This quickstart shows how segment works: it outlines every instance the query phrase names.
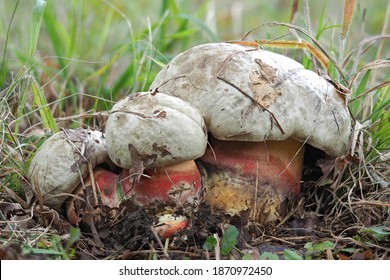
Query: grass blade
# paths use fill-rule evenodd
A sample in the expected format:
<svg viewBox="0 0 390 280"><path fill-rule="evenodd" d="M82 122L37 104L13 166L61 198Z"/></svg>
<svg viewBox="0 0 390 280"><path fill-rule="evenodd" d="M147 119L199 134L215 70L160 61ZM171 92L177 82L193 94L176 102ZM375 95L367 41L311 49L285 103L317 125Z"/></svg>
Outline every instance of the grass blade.
<svg viewBox="0 0 390 280"><path fill-rule="evenodd" d="M58 129L56 123L52 114L49 108L43 91L38 82L33 75L31 76L32 82L32 89L34 102L38 107L39 112L43 122L44 127L51 130L53 132L58 132Z"/></svg>
<svg viewBox="0 0 390 280"><path fill-rule="evenodd" d="M360 100L355 98L362 95L361 94L365 91L371 73L371 69L368 69L367 71L360 82L357 88L354 92L352 97L353 99L351 100L355 101L354 103L350 103L350 108L352 112L356 117L357 114L359 109L361 109L361 105L364 104L364 98L360 99Z"/></svg>
<svg viewBox="0 0 390 280"><path fill-rule="evenodd" d="M46 4L46 1L41 0L37 0L32 12L32 18L30 30L30 40L28 56L30 58L32 57L36 49L37 44L39 35L39 33Z"/></svg>
<svg viewBox="0 0 390 280"><path fill-rule="evenodd" d="M188 37L193 34L200 30L198 29L200 28L195 28L191 29L188 29L174 33L175 34L168 35L164 38L169 39L182 39L186 37Z"/></svg>
<svg viewBox="0 0 390 280"><path fill-rule="evenodd" d="M194 23L200 27L209 37L212 42L216 42L220 41L218 35L213 32L204 22L199 19L187 14L181 14L177 16L180 18L185 19L186 19Z"/></svg>
<svg viewBox="0 0 390 280"><path fill-rule="evenodd" d="M59 24L59 22L55 20L54 14L51 12L47 12L49 13L45 13L43 18L45 23L46 30L53 46L56 55L58 60L59 68L64 69L63 76L63 77L67 77L67 72L64 61L63 56L65 56L64 46L66 46L68 41L63 38L62 37L62 41L58 33L65 33L59 31L64 28Z"/></svg>
<svg viewBox="0 0 390 280"><path fill-rule="evenodd" d="M4 45L3 56L0 71L0 89L2 86L3 82L4 82L7 71L6 62L6 53L11 26L17 9L19 2L18 0L17 3L16 3L13 11L11 17L8 27Z"/></svg>

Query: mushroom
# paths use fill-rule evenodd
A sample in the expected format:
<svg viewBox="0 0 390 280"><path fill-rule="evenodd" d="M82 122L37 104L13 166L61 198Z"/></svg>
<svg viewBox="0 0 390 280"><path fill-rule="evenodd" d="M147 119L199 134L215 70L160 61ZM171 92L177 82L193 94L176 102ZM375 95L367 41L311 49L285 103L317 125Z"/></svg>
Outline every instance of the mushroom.
<svg viewBox="0 0 390 280"><path fill-rule="evenodd" d="M187 203L193 204L199 193L201 182L200 174L194 161L203 155L206 148L207 136L203 118L199 111L186 102L178 98L170 96L160 92L144 92L131 95L115 104L112 109L106 125L106 137L108 154L113 162L124 170L122 174L122 186L126 197L131 198L140 205L150 206L162 203L177 206L182 206Z"/></svg>
<svg viewBox="0 0 390 280"><path fill-rule="evenodd" d="M288 201L295 201L299 192L303 161L304 145L309 144L332 156L339 156L347 151L351 129L349 113L344 99L328 81L311 71L304 69L302 65L287 57L267 51L228 43L214 43L196 46L178 55L159 72L150 88L181 98L200 110L203 116L210 135L209 141L212 146L201 159L207 170L205 198L215 210L220 209L232 215L239 215L247 211L251 220L263 223L274 222L283 218L287 210L286 205Z"/></svg>
<svg viewBox="0 0 390 280"><path fill-rule="evenodd" d="M98 166L93 169L92 175L89 175L76 187L72 193L73 195L68 198L65 202L66 213L69 221L71 224L77 226L81 220L75 208L75 204L76 200L82 196L84 188L92 188L92 178L98 192L102 204L112 208L118 207L119 205L124 199L123 193L120 190L119 175L100 166Z"/></svg>
<svg viewBox="0 0 390 280"><path fill-rule="evenodd" d="M164 214L158 218L158 222L154 227L158 235L163 239L164 239L168 238L172 236L177 232L186 228L188 224L188 218L182 215L166 214Z"/></svg>
<svg viewBox="0 0 390 280"><path fill-rule="evenodd" d="M59 211L64 202L80 183L88 174L90 169L92 169L97 165L109 160L106 148L106 142L102 132L84 129L64 129L47 139L37 151L34 156L29 167L28 176L30 182L42 199L44 204Z"/></svg>

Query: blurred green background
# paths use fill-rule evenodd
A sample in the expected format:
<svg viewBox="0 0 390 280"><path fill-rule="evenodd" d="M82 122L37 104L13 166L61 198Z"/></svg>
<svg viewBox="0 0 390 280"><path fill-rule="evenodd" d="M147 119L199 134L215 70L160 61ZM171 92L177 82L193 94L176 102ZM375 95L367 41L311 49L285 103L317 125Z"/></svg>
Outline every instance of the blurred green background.
<svg viewBox="0 0 390 280"><path fill-rule="evenodd" d="M158 47L164 45L164 55L169 57L177 52L196 44L214 41L236 40L253 27L271 21L290 22L293 0L266 1L262 0L191 1L181 0L174 1L82 0L48 0L37 50L40 56L48 56L63 55L69 58L97 63L104 63L117 52L118 48L130 43L132 35ZM352 25L353 35L357 41L382 32L388 0L379 0L363 1L356 1L356 10ZM27 53L31 13L36 0L20 0L10 31L7 54L10 65L14 65ZM306 3L308 7L312 33L316 31L320 19L324 13L323 21L329 26L341 25L343 13L344 1L332 0L320 1L299 1L298 11L292 23L307 28L304 11ZM3 55L6 35L16 0L0 0L0 53ZM287 29L262 27L254 32L254 38L273 38L285 34ZM342 28L332 28L324 31L323 41L326 45L334 33L340 33ZM127 57L122 57L114 71L119 71L126 63ZM139 37L138 34L147 33L149 27L155 31L152 37ZM56 46L51 33L56 33L59 41ZM184 28L178 33L181 24ZM160 24L160 29L155 28Z"/></svg>

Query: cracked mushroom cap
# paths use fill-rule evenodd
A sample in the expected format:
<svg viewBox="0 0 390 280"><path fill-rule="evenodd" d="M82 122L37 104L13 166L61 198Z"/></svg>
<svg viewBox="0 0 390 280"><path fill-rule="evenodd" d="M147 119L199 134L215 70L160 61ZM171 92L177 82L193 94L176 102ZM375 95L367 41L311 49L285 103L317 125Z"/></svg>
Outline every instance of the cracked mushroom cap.
<svg viewBox="0 0 390 280"><path fill-rule="evenodd" d="M159 72L151 86L152 88L183 99L199 109L202 113L208 130L219 140L257 141L274 140L278 141L290 138L310 144L332 156L338 156L345 153L348 148L350 132L350 118L345 100L328 81L311 71L307 70L299 63L287 57L267 51L228 43L211 43L194 47L178 55Z"/></svg>
<svg viewBox="0 0 390 280"><path fill-rule="evenodd" d="M94 167L98 164L105 162L109 159L106 148L106 143L103 135L100 131L96 131L81 129L73 130L69 129L65 129L53 135L43 143L36 153L30 164L28 175L30 182L37 191L42 197L44 204L58 210L69 195L88 174L88 164Z"/></svg>
<svg viewBox="0 0 390 280"><path fill-rule="evenodd" d="M148 168L164 166L171 164L194 159L201 157L205 151L207 140L206 128L201 113L188 103L178 98L159 92L145 92L132 95L122 100L115 104L107 121L105 134L106 136L108 153L112 161L117 165L125 169L133 169L139 167L138 171L142 172L143 168Z"/></svg>

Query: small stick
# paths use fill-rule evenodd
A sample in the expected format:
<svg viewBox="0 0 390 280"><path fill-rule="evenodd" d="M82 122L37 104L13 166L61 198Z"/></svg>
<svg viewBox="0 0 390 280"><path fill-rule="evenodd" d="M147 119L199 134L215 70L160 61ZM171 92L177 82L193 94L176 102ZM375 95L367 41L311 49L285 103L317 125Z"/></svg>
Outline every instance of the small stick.
<svg viewBox="0 0 390 280"><path fill-rule="evenodd" d="M258 197L259 181L259 163L257 159L256 164L256 174L255 191L255 197L253 211L253 220L256 220L257 210L257 201Z"/></svg>
<svg viewBox="0 0 390 280"><path fill-rule="evenodd" d="M93 170L93 169L92 165L88 162L89 176L90 174L91 183L94 199L94 205L97 205L98 203L97 191L96 186Z"/></svg>
<svg viewBox="0 0 390 280"><path fill-rule="evenodd" d="M150 228L152 232L160 247L163 251L164 256L168 258L169 259L170 257L167 251L162 242L160 237L158 236L157 232L153 226L150 227Z"/></svg>

